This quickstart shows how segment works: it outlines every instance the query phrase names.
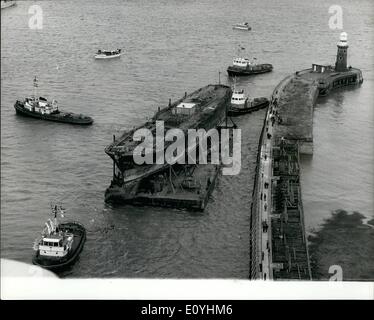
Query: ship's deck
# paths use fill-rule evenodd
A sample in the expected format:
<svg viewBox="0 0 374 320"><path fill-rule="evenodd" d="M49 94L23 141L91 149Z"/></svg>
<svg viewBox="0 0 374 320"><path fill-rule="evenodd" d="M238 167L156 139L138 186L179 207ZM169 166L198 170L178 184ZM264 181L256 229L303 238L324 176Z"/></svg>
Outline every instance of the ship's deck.
<svg viewBox="0 0 374 320"><path fill-rule="evenodd" d="M127 153L131 153L133 150L140 142L132 139L134 131L141 128L145 128L150 130L155 136L156 124L156 120L164 122L165 131L172 128L177 128L183 130L190 128L199 127L204 121L208 117L214 112L217 106L231 91L230 87L222 85L207 85L178 100L169 106L162 109L148 122L131 131L125 132L122 136L105 149L107 153L123 152ZM195 113L189 115L177 115L172 112L172 108L182 102L196 103L198 106ZM156 146L151 144L150 148L154 148Z"/></svg>

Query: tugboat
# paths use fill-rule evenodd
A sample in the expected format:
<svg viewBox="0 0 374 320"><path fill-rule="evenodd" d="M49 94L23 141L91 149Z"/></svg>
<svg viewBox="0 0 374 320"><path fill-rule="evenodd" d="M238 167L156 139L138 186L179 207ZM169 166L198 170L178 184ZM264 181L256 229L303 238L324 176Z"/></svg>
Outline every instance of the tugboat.
<svg viewBox="0 0 374 320"><path fill-rule="evenodd" d="M231 100L231 105L228 111L228 116L238 116L249 113L265 108L269 105L269 100L265 97L250 99L244 95L244 89L238 90L234 87L234 88Z"/></svg>
<svg viewBox="0 0 374 320"><path fill-rule="evenodd" d="M56 204L52 209L52 213L54 216L54 222L50 219L46 222L40 238L36 239L34 245L34 249L36 253L32 261L36 265L51 270L61 270L75 262L83 248L86 238L86 231L83 225L77 222L69 222L59 223L57 218L58 210L63 218L63 208L58 208Z"/></svg>
<svg viewBox="0 0 374 320"><path fill-rule="evenodd" d="M95 59L110 59L119 57L123 54L121 52L122 50L120 49L119 49L112 51L98 50L97 54L95 55Z"/></svg>
<svg viewBox="0 0 374 320"><path fill-rule="evenodd" d="M58 122L83 125L90 125L93 123L93 119L91 117L80 114L76 114L68 112L63 112L58 109L58 103L54 98L50 103L46 98L37 96L36 89L38 86L36 76L34 79L34 96L26 98L22 101L17 100L14 106L17 114L29 117Z"/></svg>
<svg viewBox="0 0 374 320"><path fill-rule="evenodd" d="M248 23L249 22L243 22L245 23L237 24L233 25L233 29L242 30L250 31L251 29L251 28Z"/></svg>
<svg viewBox="0 0 374 320"><path fill-rule="evenodd" d="M227 71L229 76L242 76L259 74L268 72L272 71L273 67L272 64L258 64L253 61L250 61L250 59L242 57L240 57L240 50L244 50L244 48L240 47L239 48L237 56L233 60L233 65L228 67ZM256 61L256 58L252 59Z"/></svg>

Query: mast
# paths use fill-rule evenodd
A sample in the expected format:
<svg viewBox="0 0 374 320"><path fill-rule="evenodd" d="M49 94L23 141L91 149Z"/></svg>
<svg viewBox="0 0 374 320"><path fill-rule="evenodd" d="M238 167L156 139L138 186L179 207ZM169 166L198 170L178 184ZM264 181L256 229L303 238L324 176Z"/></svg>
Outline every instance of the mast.
<svg viewBox="0 0 374 320"><path fill-rule="evenodd" d="M37 98L37 89L38 85L36 76L35 75L33 82L34 91L33 89L34 93L34 99L36 102Z"/></svg>
<svg viewBox="0 0 374 320"><path fill-rule="evenodd" d="M228 116L228 103L226 103L225 116L225 128L227 128L227 122L228 118L227 120Z"/></svg>
<svg viewBox="0 0 374 320"><path fill-rule="evenodd" d="M45 224L45 227L46 225L48 235L52 234L51 233L51 228L48 223L47 221Z"/></svg>
<svg viewBox="0 0 374 320"><path fill-rule="evenodd" d="M115 181L115 162L113 158L113 181ZM113 135L113 144L115 141L115 135Z"/></svg>
<svg viewBox="0 0 374 320"><path fill-rule="evenodd" d="M54 229L57 225L57 205L55 205L54 212Z"/></svg>

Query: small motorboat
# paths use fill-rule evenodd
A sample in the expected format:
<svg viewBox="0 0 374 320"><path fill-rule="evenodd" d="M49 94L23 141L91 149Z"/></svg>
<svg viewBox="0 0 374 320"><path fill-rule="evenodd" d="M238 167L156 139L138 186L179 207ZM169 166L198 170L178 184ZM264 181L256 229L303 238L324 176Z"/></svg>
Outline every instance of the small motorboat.
<svg viewBox="0 0 374 320"><path fill-rule="evenodd" d="M40 238L36 239L34 245L35 254L32 261L34 264L47 269L57 271L57 270L61 271L66 267L74 263L82 250L86 239L86 231L83 225L77 222L67 222L59 223L57 217L58 212L63 218L63 208L56 205L52 209L54 220L50 219L46 222Z"/></svg>
<svg viewBox="0 0 374 320"><path fill-rule="evenodd" d="M251 29L251 27L250 27L248 22L243 22L245 23L241 23L233 25L233 29L242 30L250 31Z"/></svg>
<svg viewBox="0 0 374 320"><path fill-rule="evenodd" d="M119 49L112 51L98 50L97 54L95 55L95 59L110 59L120 57L122 54L122 49Z"/></svg>
<svg viewBox="0 0 374 320"><path fill-rule="evenodd" d="M93 123L93 119L91 117L80 114L77 114L69 112L63 112L59 110L58 106L58 102L54 99L50 102L46 98L42 97L38 97L36 90L38 86L36 76L34 79L34 95L30 97L25 98L23 101L17 100L14 106L17 114L19 115L45 120L59 122L74 124L85 125L90 125Z"/></svg>
<svg viewBox="0 0 374 320"><path fill-rule="evenodd" d="M228 110L228 116L238 116L249 113L265 108L269 105L269 100L265 97L250 99L244 95L244 89L238 90L234 87L233 93L231 99L231 104Z"/></svg>
<svg viewBox="0 0 374 320"><path fill-rule="evenodd" d="M1 3L1 9L3 9L11 7L16 5L16 1L8 0L2 0Z"/></svg>

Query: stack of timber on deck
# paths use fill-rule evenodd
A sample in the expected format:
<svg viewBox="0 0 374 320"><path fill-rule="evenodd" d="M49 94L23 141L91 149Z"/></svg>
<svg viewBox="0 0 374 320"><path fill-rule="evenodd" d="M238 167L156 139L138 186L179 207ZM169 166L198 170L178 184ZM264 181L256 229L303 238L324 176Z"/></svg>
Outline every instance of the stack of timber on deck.
<svg viewBox="0 0 374 320"><path fill-rule="evenodd" d="M297 143L290 141L276 139L273 148L273 170L272 193L271 227L272 241L272 258L273 280L284 279L311 280L311 275L307 244L304 227L304 216L301 196L300 175L299 152Z"/></svg>

